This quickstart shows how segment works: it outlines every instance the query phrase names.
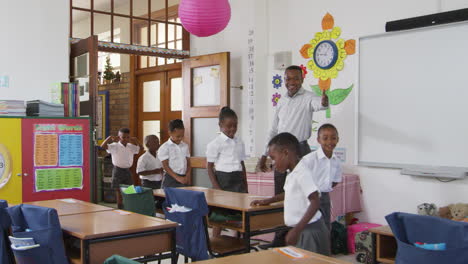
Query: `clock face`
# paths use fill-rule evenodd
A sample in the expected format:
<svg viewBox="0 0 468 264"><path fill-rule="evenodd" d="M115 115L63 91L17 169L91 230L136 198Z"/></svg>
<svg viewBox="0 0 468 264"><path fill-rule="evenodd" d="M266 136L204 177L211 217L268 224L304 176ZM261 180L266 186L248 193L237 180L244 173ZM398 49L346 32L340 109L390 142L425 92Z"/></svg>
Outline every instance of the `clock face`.
<svg viewBox="0 0 468 264"><path fill-rule="evenodd" d="M313 58L315 63L319 68L324 69L328 69L330 68L336 63L338 55L338 50L335 43L334 42L329 40L324 40L326 41L322 41L315 47L314 54Z"/></svg>

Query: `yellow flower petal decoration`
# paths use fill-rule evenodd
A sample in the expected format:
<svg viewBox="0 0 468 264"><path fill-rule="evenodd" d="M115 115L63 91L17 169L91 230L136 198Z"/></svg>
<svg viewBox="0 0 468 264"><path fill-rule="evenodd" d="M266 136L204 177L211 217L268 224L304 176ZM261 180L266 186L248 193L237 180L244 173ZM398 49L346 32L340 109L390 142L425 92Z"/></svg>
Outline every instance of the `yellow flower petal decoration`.
<svg viewBox="0 0 468 264"><path fill-rule="evenodd" d="M333 28L334 26L334 19L332 15L328 13L323 17L322 22L322 30L328 30Z"/></svg>
<svg viewBox="0 0 468 264"><path fill-rule="evenodd" d="M331 33L331 37L334 39L340 38L339 37L341 34L341 28L339 27L334 27Z"/></svg>

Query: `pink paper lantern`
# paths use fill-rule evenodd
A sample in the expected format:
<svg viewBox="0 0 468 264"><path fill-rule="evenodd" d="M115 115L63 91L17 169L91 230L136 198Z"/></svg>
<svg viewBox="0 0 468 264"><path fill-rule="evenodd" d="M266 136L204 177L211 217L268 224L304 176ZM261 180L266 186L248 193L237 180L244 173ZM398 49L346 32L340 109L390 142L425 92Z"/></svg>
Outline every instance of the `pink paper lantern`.
<svg viewBox="0 0 468 264"><path fill-rule="evenodd" d="M181 0L179 7L179 17L184 28L192 34L201 37L205 37L213 35L223 30L229 22L231 15L231 9L228 0Z"/></svg>

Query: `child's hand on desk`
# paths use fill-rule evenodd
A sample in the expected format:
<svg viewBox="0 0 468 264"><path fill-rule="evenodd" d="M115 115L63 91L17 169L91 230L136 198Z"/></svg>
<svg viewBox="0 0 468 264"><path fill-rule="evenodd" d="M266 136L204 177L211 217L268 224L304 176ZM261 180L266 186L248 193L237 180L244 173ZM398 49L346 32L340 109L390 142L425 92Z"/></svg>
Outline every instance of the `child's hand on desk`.
<svg viewBox="0 0 468 264"><path fill-rule="evenodd" d="M268 205L272 202L271 201L270 199L265 199L263 200L255 200L251 202L251 206L259 206Z"/></svg>
<svg viewBox="0 0 468 264"><path fill-rule="evenodd" d="M296 228L292 228L287 234L285 238L286 245L295 245L297 244L300 233Z"/></svg>

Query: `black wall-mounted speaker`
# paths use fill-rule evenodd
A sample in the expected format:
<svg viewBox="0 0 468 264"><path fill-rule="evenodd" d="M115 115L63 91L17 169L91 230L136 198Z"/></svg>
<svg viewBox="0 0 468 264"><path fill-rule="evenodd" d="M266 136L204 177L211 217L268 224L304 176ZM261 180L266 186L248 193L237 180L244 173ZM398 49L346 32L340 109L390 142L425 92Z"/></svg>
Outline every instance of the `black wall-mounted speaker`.
<svg viewBox="0 0 468 264"><path fill-rule="evenodd" d="M468 20L468 8L462 9L451 11L433 14L422 16L404 19L386 22L386 32L404 30L430 26L450 23L464 21Z"/></svg>

